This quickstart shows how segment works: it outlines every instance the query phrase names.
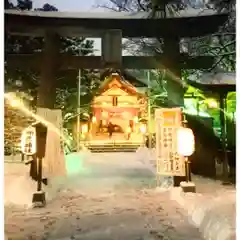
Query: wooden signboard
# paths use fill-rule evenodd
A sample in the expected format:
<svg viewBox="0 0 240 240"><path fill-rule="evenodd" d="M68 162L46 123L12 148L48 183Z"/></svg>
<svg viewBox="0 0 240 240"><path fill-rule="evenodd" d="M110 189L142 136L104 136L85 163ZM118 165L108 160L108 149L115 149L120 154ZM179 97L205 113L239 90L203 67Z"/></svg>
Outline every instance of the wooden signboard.
<svg viewBox="0 0 240 240"><path fill-rule="evenodd" d="M43 177L48 177L61 176L65 175L65 160L64 156L62 136L63 136L62 125L62 111L57 109L55 110L44 108L38 108L37 110L38 116L39 116L44 119L47 123L47 132L46 147L45 156L43 160Z"/></svg>
<svg viewBox="0 0 240 240"><path fill-rule="evenodd" d="M185 176L185 169L184 158L178 154L177 149L177 130L182 124L182 112L180 108L163 108L155 110L156 134L156 154L157 164L156 162L157 170L157 175L176 176Z"/></svg>

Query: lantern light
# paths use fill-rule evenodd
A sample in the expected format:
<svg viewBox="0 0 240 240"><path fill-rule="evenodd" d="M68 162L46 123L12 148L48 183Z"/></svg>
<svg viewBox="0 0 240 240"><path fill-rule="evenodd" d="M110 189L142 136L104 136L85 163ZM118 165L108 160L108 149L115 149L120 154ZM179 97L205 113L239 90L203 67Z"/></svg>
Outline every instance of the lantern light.
<svg viewBox="0 0 240 240"><path fill-rule="evenodd" d="M145 134L146 132L146 126L147 125L143 124L140 126L140 130L142 134Z"/></svg>
<svg viewBox="0 0 240 240"><path fill-rule="evenodd" d="M177 146L179 155L186 157L190 156L194 153L195 149L195 141L193 132L190 128L186 128L182 127L178 129L177 134Z"/></svg>
<svg viewBox="0 0 240 240"><path fill-rule="evenodd" d="M28 155L34 155L36 152L36 129L33 127L31 126L23 130L21 137L21 150L23 154Z"/></svg>
<svg viewBox="0 0 240 240"><path fill-rule="evenodd" d="M96 117L94 115L92 118L92 123L95 123L96 121Z"/></svg>
<svg viewBox="0 0 240 240"><path fill-rule="evenodd" d="M102 117L105 118L109 117L108 116L108 112L107 111L103 111L102 113Z"/></svg>
<svg viewBox="0 0 240 240"><path fill-rule="evenodd" d="M137 125L138 121L138 117L136 115L134 118L134 121Z"/></svg>
<svg viewBox="0 0 240 240"><path fill-rule="evenodd" d="M122 113L122 117L126 119L130 119L131 118L131 114L128 112L126 111Z"/></svg>
<svg viewBox="0 0 240 240"><path fill-rule="evenodd" d="M15 108L19 108L17 107L24 105L21 103L23 102L18 99L12 99L10 103L11 106Z"/></svg>
<svg viewBox="0 0 240 240"><path fill-rule="evenodd" d="M131 127L127 127L127 133L131 133L132 130Z"/></svg>
<svg viewBox="0 0 240 240"><path fill-rule="evenodd" d="M88 132L88 128L87 124L84 124L82 127L82 133L87 133Z"/></svg>

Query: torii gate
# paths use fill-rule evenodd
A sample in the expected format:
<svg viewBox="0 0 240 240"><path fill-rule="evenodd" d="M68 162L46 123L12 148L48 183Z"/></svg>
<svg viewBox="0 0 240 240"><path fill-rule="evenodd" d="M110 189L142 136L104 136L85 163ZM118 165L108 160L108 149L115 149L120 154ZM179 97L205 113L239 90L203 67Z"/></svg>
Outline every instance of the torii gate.
<svg viewBox="0 0 240 240"><path fill-rule="evenodd" d="M38 94L38 107L42 107L53 108L55 100L56 85L56 72L61 69L102 69L106 68L127 69L148 69L165 68L174 75L175 81L168 82L169 88L169 97L176 106L183 106L183 88L181 82L181 69L209 69L213 64L214 60L212 56L205 56L189 57L188 55L180 53L179 44L180 38L188 38L201 36L210 34L217 31L218 27L226 21L228 16L227 14L222 14L192 17L178 17L158 19L149 18L149 13L142 12L138 13L79 13L51 12L29 11L5 10L5 29L8 34L17 35L21 35L45 38L45 47L43 53L38 54L10 55L6 56L7 67L12 68L17 67L23 69L30 68L41 71L41 79ZM80 37L100 37L102 40L102 57L90 56L73 56L59 53L59 36ZM135 38L133 37L159 38L163 38L164 42L163 53L156 57L140 56L122 56L122 38Z"/></svg>
<svg viewBox="0 0 240 240"><path fill-rule="evenodd" d="M216 32L219 26L223 24L228 18L228 14L222 14L191 17L178 17L157 19L149 18L149 13L142 12L138 13L79 13L51 12L5 10L5 22L7 34L16 35L21 35L37 37L44 37L45 43L45 47L43 52L39 54L17 55L10 55L6 56L7 66L9 68L35 69L41 72L41 79L38 91L38 101L37 106L41 108L53 108L55 103L56 83L56 74L59 69L102 69L107 68L124 69L151 69L166 68L174 77L176 81L168 81L168 97L173 102L175 106L183 106L183 96L184 92L181 80L181 69L185 68L190 69L209 69L213 64L214 60L212 56L205 56L189 57L188 55L180 53L179 44L181 38L187 38L203 36ZM102 57L94 57L70 56L66 54L60 54L59 50L60 36L79 37L100 37L102 40ZM163 53L158 56L146 57L132 56L122 57L122 38L137 38L135 37L156 38L160 38L164 39ZM179 177L175 177L175 183L180 182Z"/></svg>

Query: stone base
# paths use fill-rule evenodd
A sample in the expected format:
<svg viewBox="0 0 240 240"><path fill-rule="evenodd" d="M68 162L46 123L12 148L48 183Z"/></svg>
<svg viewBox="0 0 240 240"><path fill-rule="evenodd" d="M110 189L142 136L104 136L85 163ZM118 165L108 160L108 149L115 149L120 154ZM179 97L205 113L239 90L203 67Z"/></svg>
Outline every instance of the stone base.
<svg viewBox="0 0 240 240"><path fill-rule="evenodd" d="M192 182L182 182L181 181L180 186L183 192L187 193L188 192L196 193L196 187L194 183Z"/></svg>
<svg viewBox="0 0 240 240"><path fill-rule="evenodd" d="M229 181L231 180L227 181L229 180L225 180L220 184L227 186L231 185L233 184Z"/></svg>
<svg viewBox="0 0 240 240"><path fill-rule="evenodd" d="M173 176L173 186L175 187L179 187L181 182L186 181L186 176Z"/></svg>
<svg viewBox="0 0 240 240"><path fill-rule="evenodd" d="M46 204L45 192L41 191L37 192L36 191L33 195L32 201L34 209L35 208L37 208L44 207Z"/></svg>

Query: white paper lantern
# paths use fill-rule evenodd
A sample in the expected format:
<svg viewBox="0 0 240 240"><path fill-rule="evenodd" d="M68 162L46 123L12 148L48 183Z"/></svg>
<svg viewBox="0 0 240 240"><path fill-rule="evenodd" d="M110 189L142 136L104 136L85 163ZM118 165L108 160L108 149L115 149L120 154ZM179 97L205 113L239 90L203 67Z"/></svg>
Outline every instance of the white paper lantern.
<svg viewBox="0 0 240 240"><path fill-rule="evenodd" d="M195 149L195 140L193 132L190 128L184 128L182 127L178 129L177 134L177 147L179 155L184 156L190 156L194 153Z"/></svg>

